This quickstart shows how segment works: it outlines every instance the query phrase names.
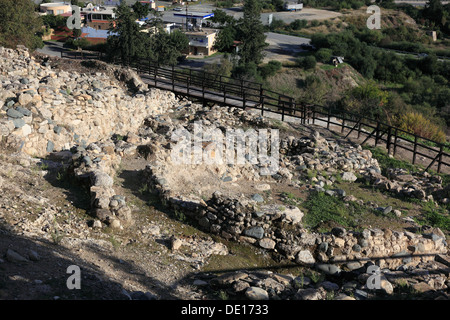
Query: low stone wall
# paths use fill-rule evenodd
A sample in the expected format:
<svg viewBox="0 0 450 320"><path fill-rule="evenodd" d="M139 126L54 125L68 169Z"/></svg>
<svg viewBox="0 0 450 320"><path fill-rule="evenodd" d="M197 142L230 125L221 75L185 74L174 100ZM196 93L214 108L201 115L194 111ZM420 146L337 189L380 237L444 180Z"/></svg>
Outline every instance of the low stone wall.
<svg viewBox="0 0 450 320"><path fill-rule="evenodd" d="M189 166L183 169L178 165L171 163L170 155L171 143L149 143L153 153L158 160L153 161L145 169L144 176L149 187L159 194L163 202L173 210L181 212L197 221L201 228L229 240L249 242L265 249L275 251L287 258L300 264L313 265L330 273L337 273L343 268L352 270L361 267L369 260L384 268L394 269L402 265L408 267L426 261L433 260L435 255L447 252L445 237L439 228L427 230L423 236L406 231L367 229L361 232L349 232L337 227L329 234L318 234L309 232L302 225L303 214L298 207L274 204L264 204L264 198L257 194L251 196L226 196L217 191L209 198L193 195L172 185L173 181L168 175L177 172L186 176L190 175ZM336 197L345 197L343 190L325 190L324 185L333 185L332 174L339 174L344 180L353 181L357 179L355 173L361 176L381 176L381 171L370 151L340 143L332 139L325 139L316 132L310 137L297 138L289 136L281 140L280 145L281 162L279 173L266 179L290 181L294 175L307 170L324 171L329 174L328 178L318 177L315 186L311 186L312 192L325 192ZM169 136L175 125L164 121L166 142L170 141ZM153 130L159 128L154 121L146 122L153 124Z"/></svg>

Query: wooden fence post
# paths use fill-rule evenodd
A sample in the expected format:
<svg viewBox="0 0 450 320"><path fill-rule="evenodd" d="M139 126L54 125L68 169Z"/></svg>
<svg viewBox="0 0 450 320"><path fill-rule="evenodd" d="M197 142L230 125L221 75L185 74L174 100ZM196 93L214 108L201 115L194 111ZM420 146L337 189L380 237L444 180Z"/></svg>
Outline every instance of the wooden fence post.
<svg viewBox="0 0 450 320"><path fill-rule="evenodd" d="M226 87L224 84L223 88L224 96L224 104L226 104Z"/></svg>
<svg viewBox="0 0 450 320"><path fill-rule="evenodd" d="M417 143L417 135L415 135L414 138L413 156L412 164L415 164L416 160Z"/></svg>
<svg viewBox="0 0 450 320"><path fill-rule="evenodd" d="M260 84L260 99L261 111L261 115L264 115L264 90L262 86L262 84Z"/></svg>
<svg viewBox="0 0 450 320"><path fill-rule="evenodd" d="M377 121L376 131L375 138L375 147L377 146L379 137L380 123L378 119Z"/></svg>
<svg viewBox="0 0 450 320"><path fill-rule="evenodd" d="M327 129L331 128L330 127L331 115L331 109L329 106L328 111L328 116L327 125Z"/></svg>
<svg viewBox="0 0 450 320"><path fill-rule="evenodd" d="M172 85L172 91L175 91L175 86L174 71L174 65L172 65L171 77Z"/></svg>
<svg viewBox="0 0 450 320"><path fill-rule="evenodd" d="M443 144L440 144L439 156L438 161L437 173L440 173L441 169L442 161L443 148Z"/></svg>
<svg viewBox="0 0 450 320"><path fill-rule="evenodd" d="M316 106L313 106L312 119L312 124L314 125L315 124L315 120L316 114L315 112Z"/></svg>
<svg viewBox="0 0 450 320"><path fill-rule="evenodd" d="M387 146L386 146L388 153L389 156L391 153L391 142L392 132L392 128L393 127L389 126L388 131L387 142Z"/></svg>
<svg viewBox="0 0 450 320"><path fill-rule="evenodd" d="M398 132L398 128L395 128L395 132L394 135L395 133L394 141L393 156L395 156L397 147Z"/></svg>

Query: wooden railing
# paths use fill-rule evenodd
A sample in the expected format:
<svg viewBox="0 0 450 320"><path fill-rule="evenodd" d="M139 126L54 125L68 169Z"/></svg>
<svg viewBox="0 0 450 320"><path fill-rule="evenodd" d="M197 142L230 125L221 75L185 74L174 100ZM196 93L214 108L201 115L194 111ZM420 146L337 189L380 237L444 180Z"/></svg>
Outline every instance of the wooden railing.
<svg viewBox="0 0 450 320"><path fill-rule="evenodd" d="M345 111L337 110L333 108L307 104L297 101L293 98L264 88L261 83L231 78L188 68L159 66L146 59L130 59L126 66L134 69L148 81L149 85L169 90L182 95L199 98L205 101L210 101L216 104L244 108L250 108L260 110L262 116L267 112L280 115L282 121L286 121L286 117L299 119L301 124L315 124L317 120L325 124L328 129L339 130L344 134L347 129L346 138L353 132L359 137L366 136L361 145L372 139L375 146L384 145L390 154L395 155L400 148L412 153L411 160L412 164L417 163L417 155L430 160L426 170L436 166L436 170L439 174L444 166L450 167L450 154L444 151L444 144L413 134L401 129L379 121ZM94 59L92 55L82 53L75 57L83 59ZM102 57L99 53L98 58Z"/></svg>

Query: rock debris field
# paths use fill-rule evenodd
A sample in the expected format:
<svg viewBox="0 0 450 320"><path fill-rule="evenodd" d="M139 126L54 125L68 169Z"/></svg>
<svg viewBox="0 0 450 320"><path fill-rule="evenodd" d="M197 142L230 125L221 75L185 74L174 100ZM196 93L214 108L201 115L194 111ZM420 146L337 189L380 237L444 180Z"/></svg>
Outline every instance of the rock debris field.
<svg viewBox="0 0 450 320"><path fill-rule="evenodd" d="M312 300L420 299L449 299L450 262L448 251L448 227L438 219L448 219L450 187L441 176L419 171L412 172L399 168L382 168L371 152L320 127L288 124L239 109L216 106L209 108L178 97L171 93L147 87L133 71L97 62L77 62L31 54L23 47L15 49L0 48L0 157L0 299L121 299L130 300L189 299ZM280 138L270 153L278 151L277 171L266 174L272 164L268 155L243 163L193 161L196 152L210 159L223 152L226 143L237 151L239 134L232 139L225 134L232 131L245 133L250 140L262 132ZM81 290L68 290L66 269L71 265L78 265L82 271ZM194 135L198 144L180 148L180 132ZM223 140L207 134L195 136L196 126L216 132ZM377 271L377 288L371 287L374 267ZM244 159L251 160L249 147L243 151ZM441 218L423 219L436 211ZM176 161L182 153L184 162Z"/></svg>

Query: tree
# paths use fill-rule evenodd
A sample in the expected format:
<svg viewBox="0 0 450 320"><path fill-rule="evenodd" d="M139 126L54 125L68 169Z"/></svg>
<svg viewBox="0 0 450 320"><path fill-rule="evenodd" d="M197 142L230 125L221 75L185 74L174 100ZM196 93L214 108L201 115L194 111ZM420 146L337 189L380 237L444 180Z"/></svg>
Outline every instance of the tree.
<svg viewBox="0 0 450 320"><path fill-rule="evenodd" d="M123 1L117 8L114 9L116 16L115 22L111 24L110 31L118 34L116 35L108 37L107 41L109 49L109 53L113 56L120 56L122 63L129 64L130 60L142 54L145 50L148 35L141 32L141 26L136 23L137 16Z"/></svg>
<svg viewBox="0 0 450 320"><path fill-rule="evenodd" d="M373 119L378 118L384 115L383 107L388 101L388 93L382 90L378 87L374 81L369 81L369 82L361 86L352 89L340 100L340 104L343 109L354 113L366 115L368 117Z"/></svg>
<svg viewBox="0 0 450 320"><path fill-rule="evenodd" d="M306 70L314 69L316 66L316 62L317 64L316 58L313 56L308 56L304 57L298 58L297 63L298 65Z"/></svg>
<svg viewBox="0 0 450 320"><path fill-rule="evenodd" d="M133 11L138 19L141 19L148 16L150 11L150 7L148 3L142 3L138 1L136 1L133 5L132 7Z"/></svg>
<svg viewBox="0 0 450 320"><path fill-rule="evenodd" d="M236 35L236 29L231 25L224 27L219 33L214 44L214 46L218 51L223 52L231 52L232 48L233 47Z"/></svg>
<svg viewBox="0 0 450 320"><path fill-rule="evenodd" d="M326 85L320 78L315 75L308 75L303 82L304 84L304 89L301 95L301 99L303 102L318 105L324 105L326 101L326 97L328 92Z"/></svg>
<svg viewBox="0 0 450 320"><path fill-rule="evenodd" d="M263 51L267 45L265 42L266 37L264 33L264 27L260 19L260 8L257 0L245 0L243 9L244 11L243 19L239 25L240 39L243 43L240 49L239 54L241 59L241 63L246 64L252 62L257 65L261 62L264 56Z"/></svg>
<svg viewBox="0 0 450 320"><path fill-rule="evenodd" d="M80 37L82 33L81 29L77 29L75 27L72 32L72 35L74 39L78 39Z"/></svg>
<svg viewBox="0 0 450 320"><path fill-rule="evenodd" d="M272 76L276 74L276 72L282 68L282 63L279 61L275 60L271 60L266 64L259 67L259 72L262 78L265 79Z"/></svg>
<svg viewBox="0 0 450 320"><path fill-rule="evenodd" d="M332 55L332 50L327 48L320 48L315 54L316 59L321 62L323 63L327 63L331 61L330 60Z"/></svg>
<svg viewBox="0 0 450 320"><path fill-rule="evenodd" d="M425 5L425 6L422 12L423 17L431 22L436 26L441 26L443 25L444 9L442 4L440 0L429 0Z"/></svg>
<svg viewBox="0 0 450 320"><path fill-rule="evenodd" d="M180 56L182 51L183 51L187 48L189 44L189 40L185 34L178 30L174 31L170 35L162 29L159 29L155 34L151 35L148 39L148 44L146 52L148 57L154 61L161 65L173 65L177 64L177 60Z"/></svg>
<svg viewBox="0 0 450 320"><path fill-rule="evenodd" d="M226 12L220 9L215 9L217 10L213 10L214 15L211 19L211 22L220 24L222 26L230 24L235 24L236 20L231 16L226 14Z"/></svg>
<svg viewBox="0 0 450 320"><path fill-rule="evenodd" d="M43 46L43 42L39 35L39 33L43 32L43 24L42 20L34 10L34 3L30 0L0 0L0 46L15 48L19 44L23 45L32 50Z"/></svg>

